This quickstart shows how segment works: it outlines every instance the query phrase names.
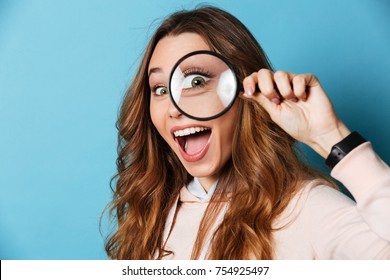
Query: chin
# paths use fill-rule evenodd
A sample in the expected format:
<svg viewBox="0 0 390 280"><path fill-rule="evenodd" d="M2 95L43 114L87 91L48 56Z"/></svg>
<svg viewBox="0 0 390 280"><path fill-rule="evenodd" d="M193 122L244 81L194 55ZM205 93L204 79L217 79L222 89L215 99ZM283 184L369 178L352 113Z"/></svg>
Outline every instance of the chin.
<svg viewBox="0 0 390 280"><path fill-rule="evenodd" d="M215 177L219 174L221 169L222 169L223 165L218 162L213 162L207 161L194 163L190 163L183 161L182 162L182 163L184 167L187 171L190 174L195 177Z"/></svg>
<svg viewBox="0 0 390 280"><path fill-rule="evenodd" d="M200 168L186 168L187 171L191 176L200 178L203 177L212 177L216 175L217 174L211 171L212 170L206 169L207 170Z"/></svg>

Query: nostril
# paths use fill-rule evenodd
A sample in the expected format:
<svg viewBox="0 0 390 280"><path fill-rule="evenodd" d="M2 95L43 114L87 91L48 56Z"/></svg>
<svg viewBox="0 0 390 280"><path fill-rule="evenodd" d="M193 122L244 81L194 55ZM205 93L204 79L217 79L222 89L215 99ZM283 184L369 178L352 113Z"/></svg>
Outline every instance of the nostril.
<svg viewBox="0 0 390 280"><path fill-rule="evenodd" d="M168 110L169 116L174 118L178 117L182 115L180 111L171 103L169 108Z"/></svg>

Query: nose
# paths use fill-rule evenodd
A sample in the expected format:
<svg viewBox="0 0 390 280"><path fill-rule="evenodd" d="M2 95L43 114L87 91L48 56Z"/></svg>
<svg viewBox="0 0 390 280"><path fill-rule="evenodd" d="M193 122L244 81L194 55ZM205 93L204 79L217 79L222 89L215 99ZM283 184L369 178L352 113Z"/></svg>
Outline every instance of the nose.
<svg viewBox="0 0 390 280"><path fill-rule="evenodd" d="M172 102L169 102L169 106L168 111L169 117L173 118L177 118L181 116L182 114L175 106Z"/></svg>

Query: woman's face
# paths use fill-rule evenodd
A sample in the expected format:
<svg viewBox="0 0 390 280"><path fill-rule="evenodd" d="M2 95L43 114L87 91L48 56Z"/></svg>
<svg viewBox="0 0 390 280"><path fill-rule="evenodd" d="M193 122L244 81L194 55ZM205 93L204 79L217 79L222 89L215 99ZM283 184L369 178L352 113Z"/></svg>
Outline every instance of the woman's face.
<svg viewBox="0 0 390 280"><path fill-rule="evenodd" d="M189 118L181 114L172 103L168 94L169 75L174 65L180 58L188 53L198 50L210 50L210 48L200 35L193 33L183 33L176 36L169 36L165 37L158 42L151 58L148 71L149 75L149 82L151 93L150 111L152 122L158 131L178 157L188 172L193 176L198 177L203 187L208 190L218 177L222 168L231 156L232 150L232 141L234 129L238 116L237 102L227 113L218 118L208 121L197 121Z"/></svg>

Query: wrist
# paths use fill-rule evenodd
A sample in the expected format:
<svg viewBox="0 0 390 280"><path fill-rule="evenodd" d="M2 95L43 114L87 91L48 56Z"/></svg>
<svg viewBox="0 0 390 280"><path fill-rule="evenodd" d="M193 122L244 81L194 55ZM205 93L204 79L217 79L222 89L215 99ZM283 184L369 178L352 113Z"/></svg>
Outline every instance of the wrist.
<svg viewBox="0 0 390 280"><path fill-rule="evenodd" d="M324 158L327 158L330 153L333 146L341 141L349 135L351 134L351 131L346 127L344 123L340 122L339 122L335 128L328 132L320 135L321 136L316 137L315 141L312 142L309 146L320 155Z"/></svg>

